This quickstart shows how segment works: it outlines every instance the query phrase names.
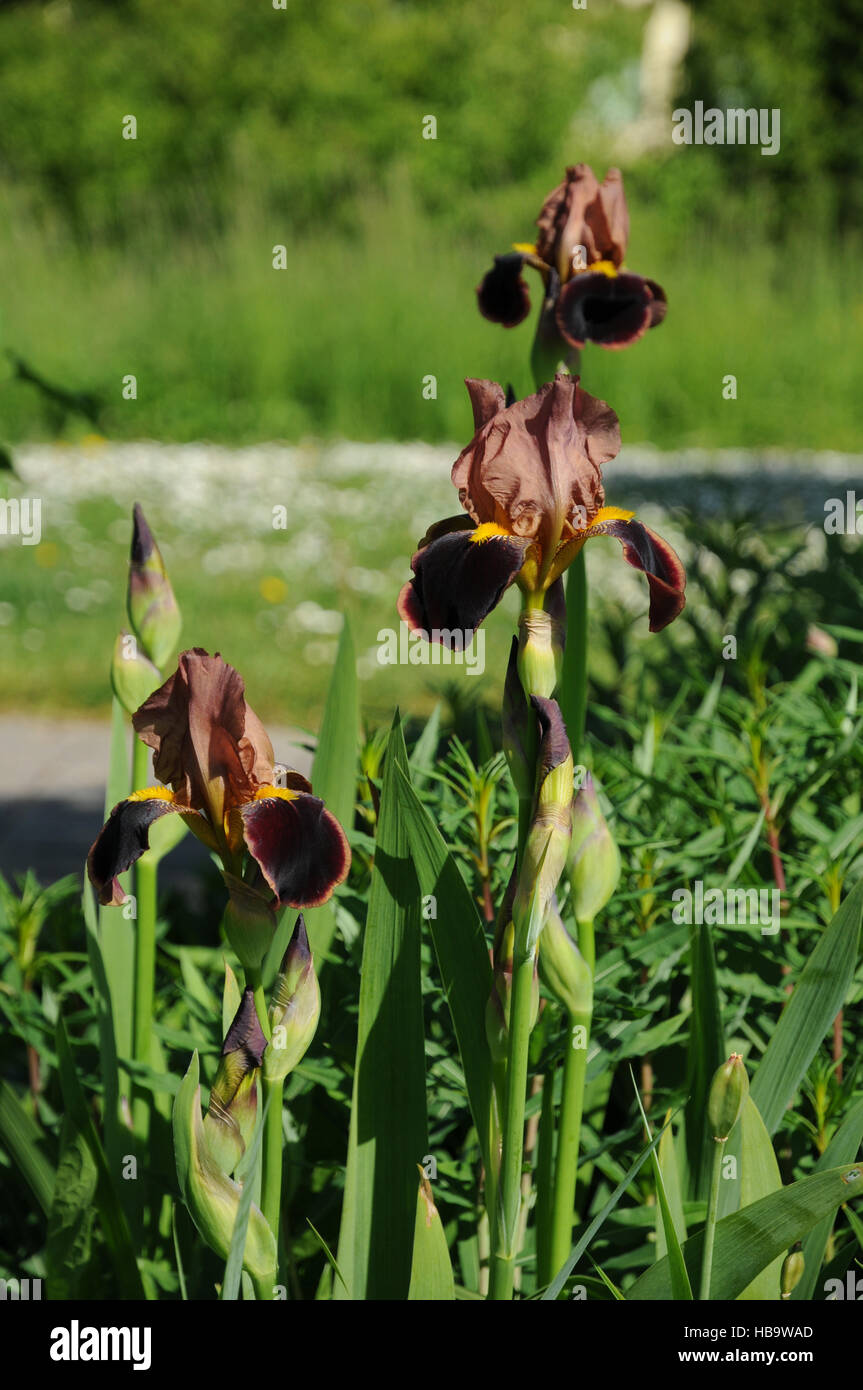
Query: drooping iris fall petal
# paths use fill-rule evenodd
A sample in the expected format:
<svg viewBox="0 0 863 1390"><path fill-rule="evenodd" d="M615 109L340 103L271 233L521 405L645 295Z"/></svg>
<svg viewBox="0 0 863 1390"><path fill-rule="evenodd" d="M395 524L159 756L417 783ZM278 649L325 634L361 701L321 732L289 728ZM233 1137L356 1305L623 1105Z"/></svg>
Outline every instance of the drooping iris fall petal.
<svg viewBox="0 0 863 1390"><path fill-rule="evenodd" d="M646 575L650 591L649 628L652 633L662 630L681 612L685 604L685 570L675 551L662 538L635 519L627 520L613 519L598 522L588 530L588 537L603 534L614 536L622 543L625 560Z"/></svg>
<svg viewBox="0 0 863 1390"><path fill-rule="evenodd" d="M124 894L117 876L130 868L149 847L149 829L154 822L166 813L189 811L186 807L176 804L172 793L162 788L152 788L137 793L114 807L105 825L91 848L87 860L88 874L102 905L121 905L124 900Z"/></svg>
<svg viewBox="0 0 863 1390"><path fill-rule="evenodd" d="M486 275L476 291L479 309L482 315L489 320L507 327L517 326L529 315L531 304L528 287L522 275L524 257L518 252L494 257L494 266Z"/></svg>
<svg viewBox="0 0 863 1390"><path fill-rule="evenodd" d="M343 881L350 867L350 851L342 828L320 799L305 793L266 787L264 794L240 808L246 846L281 904L297 908L307 908L320 905L328 900L337 884Z"/></svg>
<svg viewBox="0 0 863 1390"><path fill-rule="evenodd" d="M474 631L497 604L522 567L530 539L498 533L482 539L475 530L459 530L433 540L413 556L411 564L415 576L401 591L398 602L399 615L412 631L423 631L432 640L450 648L469 641Z"/></svg>
<svg viewBox="0 0 863 1390"><path fill-rule="evenodd" d="M628 273L613 276L589 272L576 276L565 285L557 301L556 322L562 337L573 347L582 348L588 340L610 349L626 347L640 338L650 328L657 325L665 317L666 301L664 292L656 282Z"/></svg>

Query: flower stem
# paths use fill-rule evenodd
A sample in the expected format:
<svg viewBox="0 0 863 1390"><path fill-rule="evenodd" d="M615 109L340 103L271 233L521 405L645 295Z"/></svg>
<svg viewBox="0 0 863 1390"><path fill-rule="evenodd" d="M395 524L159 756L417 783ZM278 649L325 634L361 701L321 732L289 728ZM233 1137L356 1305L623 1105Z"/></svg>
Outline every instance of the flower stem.
<svg viewBox="0 0 863 1390"><path fill-rule="evenodd" d="M506 1081L506 1092L494 1256L492 1264L489 1298L496 1300L512 1299L519 1223L522 1160L534 965L532 954L514 964L509 1025L509 1046Z"/></svg>
<svg viewBox="0 0 863 1390"><path fill-rule="evenodd" d="M555 1166L550 1266L544 1273L549 1281L563 1265L571 1250L588 1046L593 1011L585 1011L568 1014L567 1045L564 1063L562 1095ZM592 920L585 920L578 923L578 942L581 953L593 977L595 965L594 929Z"/></svg>
<svg viewBox="0 0 863 1390"><path fill-rule="evenodd" d="M264 1132L262 1138L261 1210L271 1228L278 1248L283 1166L283 1104L284 1078L269 1080L262 1075L261 1081L264 1116ZM246 972L248 984L253 988L257 1015L265 1034L270 1039L271 1031L262 978L262 970L249 967ZM268 1286L256 1284L257 1298L270 1301L273 1296Z"/></svg>
<svg viewBox="0 0 863 1390"><path fill-rule="evenodd" d="M261 1209L271 1228L278 1244L282 1181L283 1143L283 1100L284 1078L272 1081L263 1080L262 1085L264 1103L267 1107L264 1123L262 1166Z"/></svg>
<svg viewBox="0 0 863 1390"><path fill-rule="evenodd" d="M584 552L582 548L569 565L566 584L566 637L559 701L571 748L574 762L578 764L584 735L587 701L588 591Z"/></svg>
<svg viewBox="0 0 863 1390"><path fill-rule="evenodd" d="M709 1300L716 1224L722 1161L724 1150L724 1142L715 1141L715 1147L705 1227L699 1296L700 1301Z"/></svg>
<svg viewBox="0 0 863 1390"><path fill-rule="evenodd" d="M151 1062L156 945L155 940L157 909L157 863L146 853L137 862L135 869L135 950L133 1011L133 1059L140 1064L148 1067ZM138 1139L144 1141L148 1136L150 1116L150 1097L148 1092L136 1086L133 1093L133 1128ZM133 751L132 790L139 790L147 785L150 749L136 738Z"/></svg>

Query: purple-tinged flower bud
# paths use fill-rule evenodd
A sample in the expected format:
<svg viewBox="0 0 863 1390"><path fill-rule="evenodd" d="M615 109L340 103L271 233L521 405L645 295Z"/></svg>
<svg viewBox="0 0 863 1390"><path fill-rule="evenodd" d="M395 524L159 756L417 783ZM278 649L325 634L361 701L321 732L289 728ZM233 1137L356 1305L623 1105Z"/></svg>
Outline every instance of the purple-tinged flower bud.
<svg viewBox="0 0 863 1390"><path fill-rule="evenodd" d="M725 1143L741 1114L749 1093L749 1082L742 1055L734 1053L717 1070L713 1078L708 1096L708 1120L711 1134L717 1143Z"/></svg>
<svg viewBox="0 0 863 1390"><path fill-rule="evenodd" d="M159 550L140 505L136 503L133 510L133 529L127 599L127 609L130 623L147 657L159 668L164 667L177 645L181 628L181 615Z"/></svg>
<svg viewBox="0 0 863 1390"><path fill-rule="evenodd" d="M254 1133L257 1111L257 1080L267 1042L257 1015L252 987L246 987L239 1007L225 1038L217 1074L211 1090L209 1107L203 1124L204 1134L215 1162L227 1174L233 1173Z"/></svg>
<svg viewBox="0 0 863 1390"><path fill-rule="evenodd" d="M228 1256L242 1190L241 1185L226 1175L213 1156L204 1128L201 1112L198 1055L196 1051L175 1098L172 1119L175 1154L180 1191L194 1223L205 1242L224 1259ZM242 1265L254 1278L265 1279L274 1276L277 1260L275 1238L259 1207L253 1202L250 1211Z"/></svg>
<svg viewBox="0 0 863 1390"><path fill-rule="evenodd" d="M554 700L532 696L531 703L539 721L541 730L533 817L524 848L513 909L517 953L522 959L535 948L567 858L570 844L573 785L573 760L559 708Z"/></svg>
<svg viewBox="0 0 863 1390"><path fill-rule="evenodd" d="M595 784L591 774L587 773L573 803L572 822L572 835L568 864L568 871L571 887L573 912L577 921L592 921L611 899L619 881L621 869L620 854L602 813Z"/></svg>
<svg viewBox="0 0 863 1390"><path fill-rule="evenodd" d="M269 1011L271 1041L264 1059L264 1074L268 1081L281 1080L289 1074L304 1056L314 1036L320 1016L321 997L303 915L299 913L292 937L280 967Z"/></svg>

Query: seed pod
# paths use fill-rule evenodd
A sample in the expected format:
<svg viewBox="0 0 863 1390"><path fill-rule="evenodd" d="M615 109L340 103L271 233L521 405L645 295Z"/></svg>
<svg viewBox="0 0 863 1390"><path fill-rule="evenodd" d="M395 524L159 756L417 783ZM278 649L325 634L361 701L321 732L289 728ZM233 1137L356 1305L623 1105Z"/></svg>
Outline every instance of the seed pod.
<svg viewBox="0 0 863 1390"><path fill-rule="evenodd" d="M748 1076L741 1055L734 1053L717 1070L712 1081L708 1098L708 1120L711 1133L716 1142L725 1143L741 1114L749 1092Z"/></svg>

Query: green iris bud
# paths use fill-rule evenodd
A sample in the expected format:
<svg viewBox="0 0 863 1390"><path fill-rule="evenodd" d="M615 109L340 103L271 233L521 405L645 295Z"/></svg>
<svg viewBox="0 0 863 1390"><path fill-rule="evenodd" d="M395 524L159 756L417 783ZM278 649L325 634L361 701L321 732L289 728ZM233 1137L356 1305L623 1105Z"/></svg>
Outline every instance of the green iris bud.
<svg viewBox="0 0 863 1390"><path fill-rule="evenodd" d="M611 899L619 881L621 869L620 854L602 813L595 785L591 775L587 773L574 801L572 815L572 835L568 863L568 870L571 886L573 911L577 921L592 921Z"/></svg>
<svg viewBox="0 0 863 1390"><path fill-rule="evenodd" d="M559 708L555 701L532 695L531 703L540 723L541 731L533 818L526 839L513 907L513 917L519 954L522 958L533 950L538 940L568 855L570 843L573 783L573 760Z"/></svg>
<svg viewBox="0 0 863 1390"><path fill-rule="evenodd" d="M114 646L111 668L111 683L114 694L128 714L134 713L162 683L162 676L159 670L142 651L135 636L121 631Z"/></svg>
<svg viewBox="0 0 863 1390"><path fill-rule="evenodd" d="M592 1013L593 985L590 967L567 929L554 903L549 909L539 942L539 971L542 982L569 1014L588 1014Z"/></svg>
<svg viewBox="0 0 863 1390"><path fill-rule="evenodd" d="M749 1093L749 1083L742 1056L735 1053L716 1070L709 1090L707 1111L710 1131L716 1142L725 1143L741 1115Z"/></svg>
<svg viewBox="0 0 863 1390"><path fill-rule="evenodd" d="M781 1298L785 1300L789 1299L794 1289L802 1277L805 1269L805 1260L802 1250L796 1245L786 1256L781 1269L780 1284Z"/></svg>
<svg viewBox="0 0 863 1390"><path fill-rule="evenodd" d="M189 1068L177 1093L172 1116L174 1145L180 1191L194 1223L205 1242L224 1259L228 1254L242 1190L241 1185L226 1175L214 1157L206 1136L201 1111L198 1054L195 1050ZM274 1276L277 1262L276 1242L270 1227L258 1206L252 1202L242 1265L254 1279L266 1279Z"/></svg>
<svg viewBox="0 0 863 1390"><path fill-rule="evenodd" d="M211 1089L210 1101L203 1127L212 1158L227 1175L233 1173L253 1136L257 1113L257 1080L267 1042L257 1016L252 987L246 987L238 1009L225 1038L216 1078Z"/></svg>
<svg viewBox="0 0 863 1390"><path fill-rule="evenodd" d="M315 1034L320 1016L321 997L303 916L300 912L278 975L269 1012L271 1040L264 1059L264 1075L268 1081L281 1080L293 1070L305 1054Z"/></svg>
<svg viewBox="0 0 863 1390"><path fill-rule="evenodd" d="M131 626L147 657L159 668L164 667L177 646L182 623L180 612L159 550L140 505L136 503L133 510L133 530L127 598L127 610Z"/></svg>

